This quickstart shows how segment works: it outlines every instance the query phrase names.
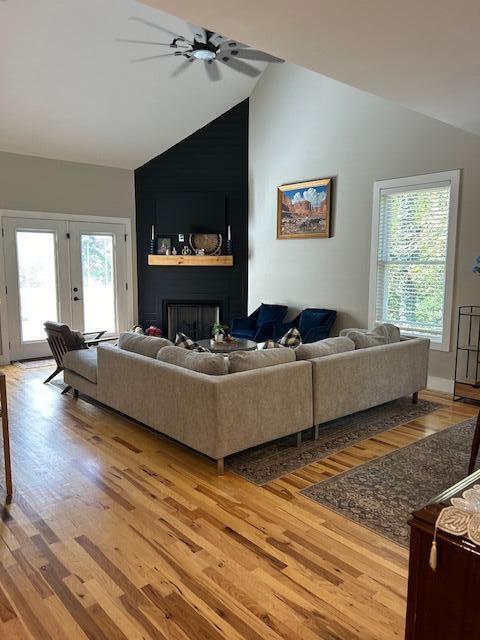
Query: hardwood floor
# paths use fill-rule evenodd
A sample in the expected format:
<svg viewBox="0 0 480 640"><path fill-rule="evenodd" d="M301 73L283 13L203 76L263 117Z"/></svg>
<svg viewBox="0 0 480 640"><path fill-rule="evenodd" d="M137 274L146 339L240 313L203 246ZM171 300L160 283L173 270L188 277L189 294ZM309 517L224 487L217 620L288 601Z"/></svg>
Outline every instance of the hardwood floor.
<svg viewBox="0 0 480 640"><path fill-rule="evenodd" d="M79 398L60 395L61 386L41 384L49 370L7 367L14 480L14 501L3 509L0 536L0 639L188 640L288 640L386 640L403 637L408 551L299 495L301 488L461 421L478 412L477 406L454 404L444 397L423 395L443 404L440 410L338 453L260 488L228 472L217 478L215 464L111 411Z"/></svg>

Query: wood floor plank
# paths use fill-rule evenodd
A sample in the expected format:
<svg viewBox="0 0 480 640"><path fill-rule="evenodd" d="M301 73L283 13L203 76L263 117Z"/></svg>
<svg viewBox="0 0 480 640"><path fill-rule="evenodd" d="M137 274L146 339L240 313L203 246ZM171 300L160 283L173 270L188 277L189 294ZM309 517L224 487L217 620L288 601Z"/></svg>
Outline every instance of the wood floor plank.
<svg viewBox="0 0 480 640"><path fill-rule="evenodd" d="M2 506L0 529L0 638L9 640L273 640L399 640L403 635L408 559L408 551L308 499L299 492L306 487L395 450L473 416L479 409L473 404L452 402L448 397L427 392L422 397L442 405L436 411L396 427L259 487L229 472L218 478L213 462L89 399L60 395L61 384L43 385L44 370L5 367L8 386L15 485L14 502Z"/></svg>

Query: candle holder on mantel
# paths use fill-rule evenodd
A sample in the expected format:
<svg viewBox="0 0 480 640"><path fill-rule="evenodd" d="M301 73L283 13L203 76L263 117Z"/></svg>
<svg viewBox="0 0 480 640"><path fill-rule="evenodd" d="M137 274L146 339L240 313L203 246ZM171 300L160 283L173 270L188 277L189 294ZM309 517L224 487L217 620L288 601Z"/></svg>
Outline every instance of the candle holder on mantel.
<svg viewBox="0 0 480 640"><path fill-rule="evenodd" d="M226 249L227 255L232 255L233 253L233 245L231 237L231 226L229 225L227 229L227 236Z"/></svg>
<svg viewBox="0 0 480 640"><path fill-rule="evenodd" d="M157 253L156 248L155 232L154 225L152 225L151 231L150 248L150 252L149 250L150 255L154 255Z"/></svg>

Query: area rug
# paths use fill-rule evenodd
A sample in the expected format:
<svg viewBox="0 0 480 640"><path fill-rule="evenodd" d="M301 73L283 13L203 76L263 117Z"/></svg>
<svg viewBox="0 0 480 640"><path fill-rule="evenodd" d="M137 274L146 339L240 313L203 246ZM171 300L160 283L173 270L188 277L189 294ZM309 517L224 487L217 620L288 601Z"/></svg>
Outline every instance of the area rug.
<svg viewBox="0 0 480 640"><path fill-rule="evenodd" d="M296 435L286 437L235 454L226 459L226 468L238 474L253 483L261 485L290 473L366 439L436 410L441 406L421 399L415 406L409 396L342 418L321 424L319 438L315 441L310 430L304 432L302 446L296 447Z"/></svg>
<svg viewBox="0 0 480 640"><path fill-rule="evenodd" d="M466 421L348 471L303 490L302 494L348 518L406 547L409 542L409 529L406 523L412 512L428 504L436 496L465 477L467 472L476 417Z"/></svg>
<svg viewBox="0 0 480 640"><path fill-rule="evenodd" d="M30 369L44 367L56 367L55 360L52 358L48 358L46 359L40 359L20 361L16 361L12 363L15 367L22 369Z"/></svg>

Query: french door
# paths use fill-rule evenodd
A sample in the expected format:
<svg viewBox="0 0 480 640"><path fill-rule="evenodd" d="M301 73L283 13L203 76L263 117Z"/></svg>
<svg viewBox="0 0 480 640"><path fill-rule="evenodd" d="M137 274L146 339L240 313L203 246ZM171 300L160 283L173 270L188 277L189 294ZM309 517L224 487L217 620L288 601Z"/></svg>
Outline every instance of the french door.
<svg viewBox="0 0 480 640"><path fill-rule="evenodd" d="M50 351L45 339L43 324L47 320L63 322L75 329L85 332L104 330L112 336L128 325L126 237L126 225L104 223L5 217L3 221L5 269L7 292L8 325L11 360L33 358L49 355Z"/></svg>

